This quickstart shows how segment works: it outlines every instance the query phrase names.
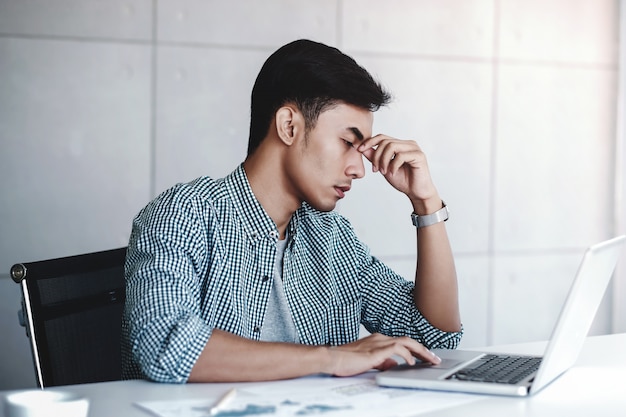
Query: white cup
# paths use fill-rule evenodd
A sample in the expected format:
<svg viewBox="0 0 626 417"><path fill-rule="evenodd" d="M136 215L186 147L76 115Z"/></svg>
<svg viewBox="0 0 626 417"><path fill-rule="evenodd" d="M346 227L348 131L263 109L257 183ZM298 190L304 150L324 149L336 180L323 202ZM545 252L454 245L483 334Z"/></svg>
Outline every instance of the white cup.
<svg viewBox="0 0 626 417"><path fill-rule="evenodd" d="M88 413L89 401L85 398L70 392L42 390L29 390L10 394L5 399L5 413L6 417L45 417L52 416L75 417L86 417Z"/></svg>

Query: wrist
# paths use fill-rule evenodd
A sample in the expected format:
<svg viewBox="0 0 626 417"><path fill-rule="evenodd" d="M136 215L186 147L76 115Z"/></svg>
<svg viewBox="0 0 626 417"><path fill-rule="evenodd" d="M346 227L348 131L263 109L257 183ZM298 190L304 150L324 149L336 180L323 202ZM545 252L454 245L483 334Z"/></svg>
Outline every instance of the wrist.
<svg viewBox="0 0 626 417"><path fill-rule="evenodd" d="M319 346L316 350L319 356L320 373L328 375L334 375L336 367L335 360L335 356L332 351L333 348L329 346Z"/></svg>
<svg viewBox="0 0 626 417"><path fill-rule="evenodd" d="M431 214L439 210L443 207L443 200L437 195L426 199L411 199L411 203L413 208L413 213L414 213L420 216L427 215Z"/></svg>

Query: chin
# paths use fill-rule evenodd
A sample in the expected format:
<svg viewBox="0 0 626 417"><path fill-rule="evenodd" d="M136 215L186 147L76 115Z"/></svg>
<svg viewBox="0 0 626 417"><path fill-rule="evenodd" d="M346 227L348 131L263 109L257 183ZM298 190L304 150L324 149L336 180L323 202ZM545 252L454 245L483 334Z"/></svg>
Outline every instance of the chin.
<svg viewBox="0 0 626 417"><path fill-rule="evenodd" d="M315 209L322 212L328 212L333 211L336 207L337 204L335 200L331 203L313 202L309 201L308 204Z"/></svg>

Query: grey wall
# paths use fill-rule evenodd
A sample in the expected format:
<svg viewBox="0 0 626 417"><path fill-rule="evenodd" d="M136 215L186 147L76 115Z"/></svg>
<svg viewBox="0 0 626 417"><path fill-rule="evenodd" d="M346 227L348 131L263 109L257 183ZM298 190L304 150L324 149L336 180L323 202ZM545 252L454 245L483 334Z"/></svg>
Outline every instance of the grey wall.
<svg viewBox="0 0 626 417"><path fill-rule="evenodd" d="M34 386L30 353L15 312L19 307L19 288L7 278L10 264L127 245L131 218L150 199L170 185L202 175L223 176L244 158L247 138L249 95L254 78L265 58L280 45L303 36L338 46L374 73L395 94L394 104L376 114L375 131L418 141L428 155L434 178L452 213L448 227L456 257L467 346L547 339L584 247L616 233L617 204L615 163L619 1L613 0L387 0L324 0L312 2L289 0L186 0L182 1L0 0L0 307L0 389ZM373 253L412 280L416 234L409 221L410 205L378 176L370 174L358 182L338 210L350 217L359 235L371 246ZM610 332L622 318L614 316L609 296L594 327L594 333Z"/></svg>

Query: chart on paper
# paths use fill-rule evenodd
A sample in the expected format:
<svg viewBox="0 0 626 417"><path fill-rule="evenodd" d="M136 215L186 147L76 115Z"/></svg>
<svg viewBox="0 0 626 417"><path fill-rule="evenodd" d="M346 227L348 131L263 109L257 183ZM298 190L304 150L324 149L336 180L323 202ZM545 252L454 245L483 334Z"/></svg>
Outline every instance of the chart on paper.
<svg viewBox="0 0 626 417"><path fill-rule="evenodd" d="M412 416L426 412L461 405L486 398L475 395L431 392L427 391L378 387L370 374L361 377L345 378L325 378L315 377L261 384L238 390L237 397L215 415L221 417L276 416L318 416L333 417L402 416ZM135 404L153 415L161 417L210 417L210 410L216 399L202 400L150 401Z"/></svg>

